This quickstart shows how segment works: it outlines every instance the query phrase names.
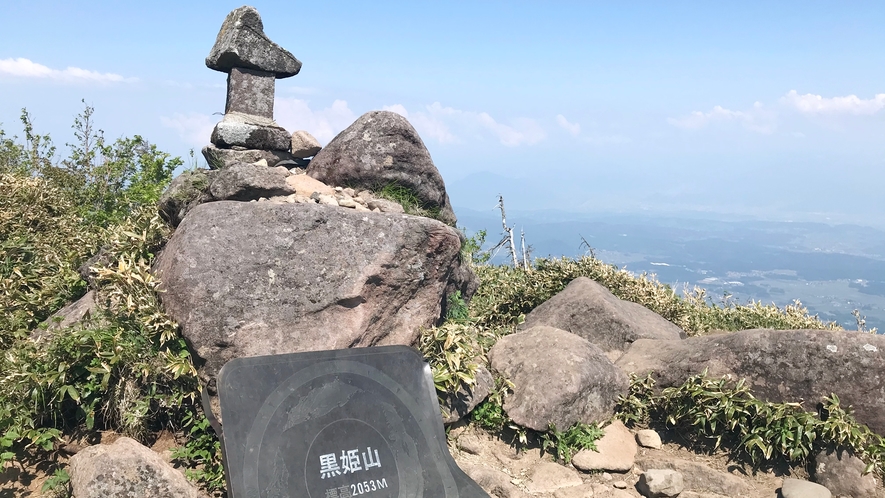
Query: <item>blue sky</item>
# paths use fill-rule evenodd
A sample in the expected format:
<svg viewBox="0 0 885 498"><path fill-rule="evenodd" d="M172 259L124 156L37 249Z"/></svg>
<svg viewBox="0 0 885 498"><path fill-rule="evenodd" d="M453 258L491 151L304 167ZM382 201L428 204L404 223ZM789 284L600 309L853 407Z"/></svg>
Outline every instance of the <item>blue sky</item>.
<svg viewBox="0 0 885 498"><path fill-rule="evenodd" d="M446 181L455 207L491 208L499 191L516 210L695 212L779 220L813 220L885 226L885 5L881 2L678 2L293 2L253 2L262 16L267 35L304 62L301 74L276 82L276 118L287 130L305 129L325 143L364 112L385 108L405 114L421 135ZM7 134L22 134L18 118L22 106L29 109L39 131L51 133L59 147L72 140L70 126L84 99L95 108L96 123L111 137L139 134L177 156L202 147L225 104L225 75L205 68L204 62L226 13L242 4L230 2L49 2L4 2L4 29L0 31L0 122Z"/></svg>

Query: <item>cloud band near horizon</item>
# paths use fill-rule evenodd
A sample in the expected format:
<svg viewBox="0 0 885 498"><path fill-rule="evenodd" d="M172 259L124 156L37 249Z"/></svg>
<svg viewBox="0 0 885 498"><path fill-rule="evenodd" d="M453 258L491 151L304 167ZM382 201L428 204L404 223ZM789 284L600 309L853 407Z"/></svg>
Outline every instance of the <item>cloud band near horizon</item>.
<svg viewBox="0 0 885 498"><path fill-rule="evenodd" d="M48 67L25 58L10 58L8 59L0 59L0 75L6 75L19 78L48 79L65 82L126 83L137 82L138 78L126 77L113 73L102 73L71 66L61 70Z"/></svg>

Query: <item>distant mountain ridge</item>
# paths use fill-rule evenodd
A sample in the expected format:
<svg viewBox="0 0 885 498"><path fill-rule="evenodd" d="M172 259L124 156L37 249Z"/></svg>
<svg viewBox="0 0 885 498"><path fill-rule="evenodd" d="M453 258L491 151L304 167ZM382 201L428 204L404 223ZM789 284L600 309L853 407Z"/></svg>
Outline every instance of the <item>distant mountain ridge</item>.
<svg viewBox="0 0 885 498"><path fill-rule="evenodd" d="M575 257L588 253L582 237L602 260L639 273L655 273L660 281L678 288L700 286L716 299L727 294L741 303L751 299L782 306L798 299L825 320L833 320L850 329L857 326L851 311L857 309L866 316L868 326L885 330L885 231L856 225L829 225L821 223L761 221L755 220L727 221L698 217L693 218L617 213L582 214L551 210L532 212L507 210L507 223L524 232L533 257ZM483 211L455 207L461 224L471 233L484 228L489 232L487 240L493 244L498 240L501 223L499 211L491 209Z"/></svg>

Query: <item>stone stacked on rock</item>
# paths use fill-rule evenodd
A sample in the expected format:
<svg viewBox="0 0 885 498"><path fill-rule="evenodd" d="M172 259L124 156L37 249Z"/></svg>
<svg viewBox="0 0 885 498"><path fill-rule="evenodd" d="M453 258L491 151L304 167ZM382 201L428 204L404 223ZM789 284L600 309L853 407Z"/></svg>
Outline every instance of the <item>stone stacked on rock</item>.
<svg viewBox="0 0 885 498"><path fill-rule="evenodd" d="M456 220L442 178L422 140L410 123L401 115L387 111L373 111L363 115L339 134L316 155L307 168L307 174L330 185L375 190L387 188L402 189L408 191L424 209L437 213L436 218L454 227Z"/></svg>
<svg viewBox="0 0 885 498"><path fill-rule="evenodd" d="M228 74L227 95L224 119L214 127L211 137L212 144L203 149L204 156L212 169L221 169L233 162L253 162L263 158L272 167L284 161L303 165L289 152L292 142L290 133L273 120L275 80L294 76L300 71L302 63L289 52L270 40L263 32L263 24L257 10L245 5L230 12L222 25L215 43L206 60L207 67Z"/></svg>

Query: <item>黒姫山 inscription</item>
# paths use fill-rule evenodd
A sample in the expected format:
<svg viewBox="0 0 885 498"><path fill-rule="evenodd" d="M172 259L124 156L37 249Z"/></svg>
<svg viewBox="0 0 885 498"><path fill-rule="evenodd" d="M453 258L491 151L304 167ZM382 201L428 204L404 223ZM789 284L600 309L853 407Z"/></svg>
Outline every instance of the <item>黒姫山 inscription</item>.
<svg viewBox="0 0 885 498"><path fill-rule="evenodd" d="M448 452L439 407L427 365L415 351L405 346L390 346L233 359L221 369L218 385L224 428L225 457L232 498L249 497L283 497L342 498L364 495L373 498L427 496L452 497L488 497L486 493L459 469Z"/></svg>

